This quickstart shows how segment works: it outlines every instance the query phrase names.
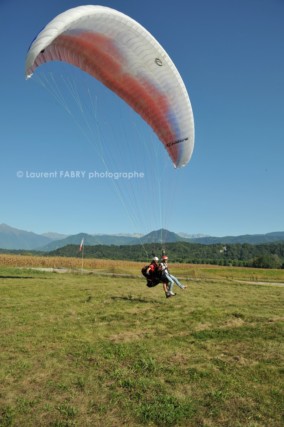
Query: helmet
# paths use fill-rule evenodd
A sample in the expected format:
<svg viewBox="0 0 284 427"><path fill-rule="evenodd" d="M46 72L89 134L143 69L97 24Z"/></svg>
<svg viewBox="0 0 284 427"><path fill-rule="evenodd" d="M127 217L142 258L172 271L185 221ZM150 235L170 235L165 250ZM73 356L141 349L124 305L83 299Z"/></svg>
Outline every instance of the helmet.
<svg viewBox="0 0 284 427"><path fill-rule="evenodd" d="M168 256L164 255L162 256L162 260L168 260Z"/></svg>
<svg viewBox="0 0 284 427"><path fill-rule="evenodd" d="M153 256L153 261L154 261L158 262L159 260L159 258L155 256L154 258Z"/></svg>

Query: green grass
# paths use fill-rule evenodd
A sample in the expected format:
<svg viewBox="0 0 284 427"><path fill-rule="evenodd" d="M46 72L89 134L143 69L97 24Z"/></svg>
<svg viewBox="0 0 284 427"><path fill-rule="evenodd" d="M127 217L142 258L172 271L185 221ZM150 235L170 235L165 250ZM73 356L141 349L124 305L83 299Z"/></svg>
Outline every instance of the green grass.
<svg viewBox="0 0 284 427"><path fill-rule="evenodd" d="M254 427L279 427L283 425L283 363L283 287L250 285L232 282L233 278L242 279L242 269L211 269L208 276L212 281L201 279L203 272L194 267L198 281L191 280L186 291L176 290L178 296L168 299L164 297L161 285L148 290L143 279L124 277L111 277L88 274L58 274L3 267L0 272L0 426L105 427L123 426ZM264 271L254 271L260 281L264 281ZM181 275L192 277L192 272L180 271Z"/></svg>

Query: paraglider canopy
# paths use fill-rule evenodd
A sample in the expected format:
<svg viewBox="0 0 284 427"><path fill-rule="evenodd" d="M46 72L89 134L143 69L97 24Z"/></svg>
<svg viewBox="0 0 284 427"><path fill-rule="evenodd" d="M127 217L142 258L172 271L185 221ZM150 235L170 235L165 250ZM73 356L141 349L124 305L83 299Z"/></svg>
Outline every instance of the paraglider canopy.
<svg viewBox="0 0 284 427"><path fill-rule="evenodd" d="M182 79L172 60L153 36L137 22L126 15L108 7L88 5L70 9L54 18L38 35L31 45L26 58L26 78L31 77L36 68L49 61L63 61L78 67L96 78L125 101L150 125L163 144L173 162L175 167L185 166L190 160L194 145L194 123L191 105L187 91Z"/></svg>

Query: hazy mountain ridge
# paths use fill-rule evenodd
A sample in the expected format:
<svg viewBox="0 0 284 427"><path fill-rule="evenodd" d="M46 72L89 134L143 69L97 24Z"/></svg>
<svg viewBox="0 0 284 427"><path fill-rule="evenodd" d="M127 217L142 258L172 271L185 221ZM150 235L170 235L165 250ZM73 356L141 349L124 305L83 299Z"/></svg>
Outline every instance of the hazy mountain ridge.
<svg viewBox="0 0 284 427"><path fill-rule="evenodd" d="M0 224L0 248L7 249L17 249L32 250L38 247L43 246L49 243L51 239L43 235L41 235L31 232L17 229L5 224Z"/></svg>
<svg viewBox="0 0 284 427"><path fill-rule="evenodd" d="M208 245L219 243L222 244L241 244L245 243L252 244L258 244L278 242L284 241L284 232L273 232L265 234L246 235L217 237L200 235L189 235L186 233L177 233L163 229L153 231L140 237L135 234L122 234L124 233L110 235L106 234L97 234L93 235L86 233L80 233L69 236L63 234L50 232L42 234L38 234L28 231L17 229L5 224L0 224L0 248L12 250L37 250L46 252L53 251L68 245L80 245L83 238L85 246L104 245L112 245L117 246L141 244L154 243L168 243L181 242L198 243Z"/></svg>
<svg viewBox="0 0 284 427"><path fill-rule="evenodd" d="M78 234L69 236L64 239L56 241L51 242L39 249L46 252L52 251L70 244L76 244L80 245L83 238L85 247L86 246L103 245L113 245L117 246L122 245L127 245L137 243L138 238L128 236L108 235L90 235L86 233L80 233Z"/></svg>
<svg viewBox="0 0 284 427"><path fill-rule="evenodd" d="M189 240L193 241L193 239L195 243L207 244L214 244L218 243L227 244L242 244L246 243L251 244L257 244L272 243L280 241L284 241L284 232L273 232L264 234L246 235L235 236L213 237L209 236L200 238L192 239Z"/></svg>
<svg viewBox="0 0 284 427"><path fill-rule="evenodd" d="M53 232L46 232L48 233L44 233L40 235L48 238L52 240L60 240L65 238L69 236L64 234Z"/></svg>

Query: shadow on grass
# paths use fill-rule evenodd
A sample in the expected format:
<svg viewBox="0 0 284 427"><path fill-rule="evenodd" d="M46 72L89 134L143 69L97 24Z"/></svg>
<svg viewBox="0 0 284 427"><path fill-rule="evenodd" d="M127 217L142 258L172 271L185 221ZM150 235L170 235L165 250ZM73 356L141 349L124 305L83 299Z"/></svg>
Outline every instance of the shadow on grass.
<svg viewBox="0 0 284 427"><path fill-rule="evenodd" d="M35 277L31 276L12 276L0 275L0 279L35 279Z"/></svg>
<svg viewBox="0 0 284 427"><path fill-rule="evenodd" d="M118 300L126 301L144 303L150 303L161 304L161 302L151 298L139 297L135 297L131 295L127 295L129 296L120 296L116 297L116 296L111 297L112 300L120 301Z"/></svg>

